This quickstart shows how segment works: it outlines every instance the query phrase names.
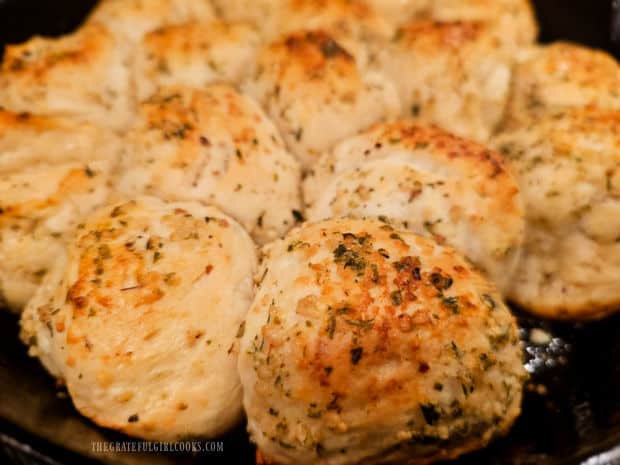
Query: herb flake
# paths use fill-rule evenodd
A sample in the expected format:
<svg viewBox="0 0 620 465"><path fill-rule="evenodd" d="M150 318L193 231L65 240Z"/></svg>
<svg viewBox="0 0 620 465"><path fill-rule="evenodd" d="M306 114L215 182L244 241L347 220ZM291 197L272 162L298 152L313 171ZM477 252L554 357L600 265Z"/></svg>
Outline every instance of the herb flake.
<svg viewBox="0 0 620 465"><path fill-rule="evenodd" d="M362 357L363 353L363 348L361 347L358 347L351 349L350 354L351 352L351 363L356 366Z"/></svg>

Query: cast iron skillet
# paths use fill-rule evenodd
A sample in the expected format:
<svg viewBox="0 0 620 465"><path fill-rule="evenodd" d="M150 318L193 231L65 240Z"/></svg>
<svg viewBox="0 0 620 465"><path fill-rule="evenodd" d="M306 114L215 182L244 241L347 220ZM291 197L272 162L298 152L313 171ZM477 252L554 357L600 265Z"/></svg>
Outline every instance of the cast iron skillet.
<svg viewBox="0 0 620 465"><path fill-rule="evenodd" d="M528 369L531 373L523 404L523 413L508 436L493 443L487 448L451 463L459 465L559 465L568 464L601 465L620 465L620 314L602 321L584 324L552 323L529 317L515 309L519 319ZM220 440L224 451L199 454L173 454L101 453L92 450L94 441L120 441L130 439L116 433L99 428L77 414L63 390L56 389L53 382L36 361L27 357L25 347L17 340L17 317L0 310L0 463L60 465L114 464L139 465L254 463L254 451L242 427ZM542 40L566 39L605 49L620 56L620 1L596 0L539 0L537 6ZM0 0L0 45L22 41L34 34L56 35L67 32L76 26L94 4L95 0ZM537 345L530 340L530 331L535 328L544 329L552 337L545 344Z"/></svg>

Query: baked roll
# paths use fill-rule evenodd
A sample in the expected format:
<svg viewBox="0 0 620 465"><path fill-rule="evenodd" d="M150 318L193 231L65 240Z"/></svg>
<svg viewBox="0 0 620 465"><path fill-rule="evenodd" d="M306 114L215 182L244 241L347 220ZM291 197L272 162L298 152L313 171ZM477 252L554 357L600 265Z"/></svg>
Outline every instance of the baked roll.
<svg viewBox="0 0 620 465"><path fill-rule="evenodd" d="M0 111L0 301L12 310L19 311L32 296L44 277L63 251L64 247L86 215L107 202L111 192L112 175L117 165L121 149L121 141L111 130L65 118L36 116L31 114Z"/></svg>
<svg viewBox="0 0 620 465"><path fill-rule="evenodd" d="M506 433L519 413L524 372L516 323L493 285L472 269L458 253L427 238L393 228L378 221L343 219L305 224L265 248L256 296L246 318L239 359L239 371L243 387L249 434L268 463L303 465L321 463L348 465L394 463L426 464L451 458L486 445L492 437Z"/></svg>
<svg viewBox="0 0 620 465"><path fill-rule="evenodd" d="M501 121L509 95L512 57L502 45L488 23L469 21L437 22L430 20L408 22L398 30L393 40L376 53L375 62L378 70L393 81L397 88L404 115L414 118L423 123L432 123L458 135L479 141L487 141Z"/></svg>
<svg viewBox="0 0 620 465"><path fill-rule="evenodd" d="M196 202L166 203L156 198L143 197L107 207L88 217L62 258L28 305L22 317L22 339L30 345L30 354L39 357L49 371L64 382L77 410L96 424L146 439L170 441L199 436L213 437L225 432L242 418L241 388L236 368L238 341L243 320L252 298L252 277L256 269L256 256L253 242L240 225L216 209Z"/></svg>
<svg viewBox="0 0 620 465"><path fill-rule="evenodd" d="M407 120L380 124L342 142L321 158L304 184L305 200L309 205L307 216L311 221L344 216L357 218L378 217L391 224L433 238L440 243L454 247L476 264L503 291L507 291L517 264L525 232L525 213L517 182L509 171L500 154L476 143L456 137L437 128L419 126Z"/></svg>
<svg viewBox="0 0 620 465"><path fill-rule="evenodd" d="M127 63L129 50L107 28L99 24L89 24L70 34L57 38L35 37L21 44L7 46L0 70L0 107L10 111L49 115L69 116L118 130L124 130L132 118L132 98L130 94L129 68Z"/></svg>
<svg viewBox="0 0 620 465"><path fill-rule="evenodd" d="M203 22L194 21L187 23L160 28L147 34L136 49L133 65L133 74L138 100L143 101L156 92L158 88L174 85L181 85L202 88L214 83L223 83L238 84L252 67L259 44L260 38L254 27L244 23L230 23L221 21Z"/></svg>
<svg viewBox="0 0 620 465"><path fill-rule="evenodd" d="M563 319L588 319L604 317L620 307L620 285L617 278L620 272L620 154L620 113L593 109L578 108L540 117L534 123L497 135L492 144L502 152L519 183L525 204L526 218L526 235L521 259L508 294L512 300L529 311L543 317Z"/></svg>
<svg viewBox="0 0 620 465"><path fill-rule="evenodd" d="M373 124L396 116L400 110L397 94L392 84L380 74L368 72L358 66L353 55L328 33L320 30L291 33L268 45L259 52L255 70L242 88L263 106L276 124L293 154L297 156L305 170L310 169L322 153L337 142Z"/></svg>
<svg viewBox="0 0 620 465"><path fill-rule="evenodd" d="M537 46L524 51L514 68L512 88L504 126L513 128L527 124L548 112L556 112L576 107L594 106L605 109L620 110L620 94L618 90L620 82L620 66L614 58L605 52L566 42L557 42L549 45Z"/></svg>
<svg viewBox="0 0 620 465"><path fill-rule="evenodd" d="M128 133L117 186L120 193L129 197L144 193L172 200L197 200L216 205L241 223L259 243L263 243L281 236L302 217L300 192L301 174L298 162L287 150L275 126L252 99L239 93L229 85L215 84L201 89L194 89L180 86L163 88L140 106L136 123Z"/></svg>

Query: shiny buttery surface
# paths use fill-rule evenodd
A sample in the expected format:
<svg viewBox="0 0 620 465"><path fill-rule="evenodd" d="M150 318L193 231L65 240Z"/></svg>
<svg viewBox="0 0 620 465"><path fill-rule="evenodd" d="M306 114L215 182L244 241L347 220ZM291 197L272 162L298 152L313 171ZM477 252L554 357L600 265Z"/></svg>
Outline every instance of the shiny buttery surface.
<svg viewBox="0 0 620 465"><path fill-rule="evenodd" d="M537 369L532 379L544 381L548 393L544 395L534 391L526 391L523 414L508 438L473 456L463 459L464 464L549 464L580 463L595 464L620 463L613 452L587 459L604 450L610 450L620 441L620 341L617 337L620 326L620 318L616 317L602 322L581 325L559 324L549 325L528 317L519 321L526 330L521 334L529 339L529 328L543 327L552 331L563 343L553 339L547 345L533 346L526 350L535 354L526 366ZM28 358L16 334L16 317L0 312L0 447L10 442L14 446L29 444L44 455L56 457L55 463L48 460L42 463L88 464L92 462L63 451L50 443L62 444L85 455L91 454L91 440L119 440L124 437L98 429L74 411L69 400L56 395L50 387L51 380L34 360ZM608 31L610 0L540 0L538 4L543 39L559 38L570 39L601 47L609 47ZM0 0L0 43L7 41L17 42L26 38L33 32L61 33L70 29L94 1L76 0L51 1ZM223 438L225 454L212 453L206 456L188 457L129 454L107 456L109 463L141 464L204 463L253 463L253 453L241 428L233 434ZM0 451L0 462L7 462ZM105 458L99 454L97 464ZM25 431L34 432L40 439Z"/></svg>

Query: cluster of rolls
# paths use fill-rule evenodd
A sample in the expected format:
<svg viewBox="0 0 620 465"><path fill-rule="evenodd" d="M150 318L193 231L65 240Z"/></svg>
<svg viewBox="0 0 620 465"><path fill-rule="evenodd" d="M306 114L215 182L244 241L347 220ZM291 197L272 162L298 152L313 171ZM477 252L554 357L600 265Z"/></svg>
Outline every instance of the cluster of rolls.
<svg viewBox="0 0 620 465"><path fill-rule="evenodd" d="M620 66L606 54L568 43L536 45L536 21L526 0L102 0L78 30L61 38L37 38L7 47L0 71L0 297L5 307L21 312L21 337L50 373L64 383L77 409L97 424L143 438L166 440L222 435L247 415L248 430L263 463L348 465L383 463L424 464L464 454L507 432L519 414L524 373L516 323L504 301L508 300L539 316L564 319L598 319L620 307Z"/></svg>

